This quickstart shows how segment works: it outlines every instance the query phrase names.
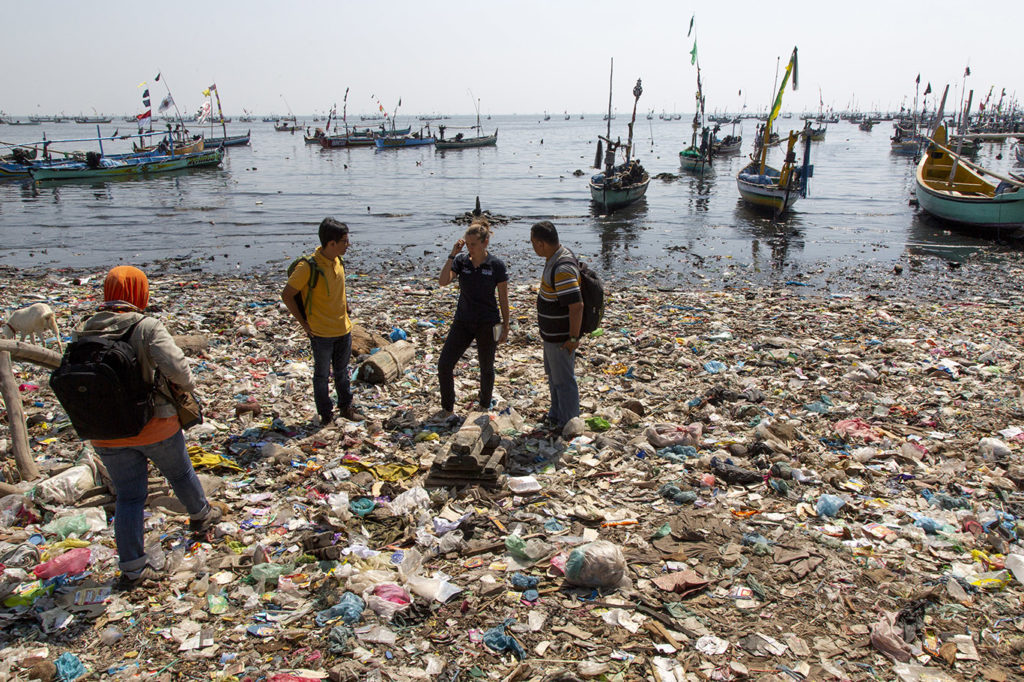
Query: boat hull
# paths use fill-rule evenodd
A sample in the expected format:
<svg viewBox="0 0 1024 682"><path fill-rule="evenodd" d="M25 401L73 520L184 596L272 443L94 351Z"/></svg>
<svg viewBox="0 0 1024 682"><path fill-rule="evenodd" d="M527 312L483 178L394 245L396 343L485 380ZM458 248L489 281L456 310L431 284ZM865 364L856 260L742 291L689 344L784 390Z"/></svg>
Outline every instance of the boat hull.
<svg viewBox="0 0 1024 682"><path fill-rule="evenodd" d="M53 181L83 179L108 179L135 176L139 175L218 165L223 159L223 148L179 156L142 157L122 160L122 164L108 167L92 168L82 162L49 168L32 168L30 172L36 181Z"/></svg>
<svg viewBox="0 0 1024 682"><path fill-rule="evenodd" d="M241 146L250 144L250 131L243 135L223 137L204 138L204 149L214 149L222 147Z"/></svg>
<svg viewBox="0 0 1024 682"><path fill-rule="evenodd" d="M435 149L442 150L459 149L477 147L496 146L498 132L496 130L493 135L468 138L464 138L460 140L451 139L447 140L435 140Z"/></svg>
<svg viewBox="0 0 1024 682"><path fill-rule="evenodd" d="M742 199L754 207L773 210L777 213L781 213L792 207L800 197L800 193L797 188L786 188L778 184L780 174L778 170L765 166L765 174L756 176L751 171L754 163L740 172L737 177L737 186ZM749 177L743 177L749 173Z"/></svg>
<svg viewBox="0 0 1024 682"><path fill-rule="evenodd" d="M591 181L590 186L592 201L606 210L611 211L631 204L643 197L647 190L649 183L649 177L645 177L642 182L620 188L608 187Z"/></svg>
<svg viewBox="0 0 1024 682"><path fill-rule="evenodd" d="M377 138L373 141L378 149L393 149L422 146L434 145L436 140L432 137L421 138L403 137L386 137L384 138Z"/></svg>
<svg viewBox="0 0 1024 682"><path fill-rule="evenodd" d="M691 147L679 153L680 169L692 172L702 172L710 169L710 159L702 157L699 151Z"/></svg>
<svg viewBox="0 0 1024 682"><path fill-rule="evenodd" d="M1024 226L1024 187L1005 182L995 185L963 162L958 157L932 144L919 161L915 175L916 193L919 206L928 213L943 220L969 227L986 229L1020 227ZM946 143L946 132L943 126L935 131L934 141L940 146Z"/></svg>

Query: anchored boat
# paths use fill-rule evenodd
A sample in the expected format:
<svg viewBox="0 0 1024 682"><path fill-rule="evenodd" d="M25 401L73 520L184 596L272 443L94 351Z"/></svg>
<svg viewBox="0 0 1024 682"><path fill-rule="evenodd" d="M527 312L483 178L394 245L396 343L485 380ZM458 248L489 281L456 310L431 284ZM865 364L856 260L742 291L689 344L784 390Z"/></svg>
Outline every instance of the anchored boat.
<svg viewBox="0 0 1024 682"><path fill-rule="evenodd" d="M611 211L629 205L645 195L650 179L649 175L637 159L631 159L633 129L638 101L643 92L640 78L633 89L634 103L632 118L628 127L628 142L623 146L619 140L612 141L610 137L610 121L613 117L612 112L612 85L613 63L612 59L609 90L609 112L606 117L608 123L606 135L600 136L596 153L594 167L602 168L602 141L608 145L603 155L603 172L593 175L589 184L592 201L597 204L605 211ZM616 152L620 149L624 150L625 159L623 163L615 165Z"/></svg>

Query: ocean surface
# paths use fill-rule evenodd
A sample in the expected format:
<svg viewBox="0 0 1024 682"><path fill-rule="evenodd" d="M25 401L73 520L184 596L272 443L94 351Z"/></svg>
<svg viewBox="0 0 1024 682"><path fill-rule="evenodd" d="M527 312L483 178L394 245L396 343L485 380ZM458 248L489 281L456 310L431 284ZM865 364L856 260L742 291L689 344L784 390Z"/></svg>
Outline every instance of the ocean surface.
<svg viewBox="0 0 1024 682"><path fill-rule="evenodd" d="M911 207L914 160L890 153L891 122L878 123L869 133L846 121L829 125L825 141L811 143L814 174L808 195L780 222L747 207L739 198L735 177L751 150L756 122L750 119L736 129L743 135L743 154L716 159L711 173L699 178L678 169L678 152L690 142L690 120L636 120L635 154L653 177L666 172L669 179L652 179L645 200L606 216L591 204L587 185L598 137L607 130L600 114L574 115L568 121L558 116L496 116L483 121L485 133L499 130L497 147L440 152L430 147L378 151L373 148L327 150L304 143L303 134L276 132L271 123L229 123L229 135L252 130L252 146L228 149L222 167L170 173L135 179L34 184L31 180L0 181L0 266L102 268L118 263L153 264L194 272L244 271L259 267L279 267L316 246L316 228L322 217L333 216L350 224L353 244L346 259L350 270L435 272L463 228L452 220L472 208L477 196L485 209L512 221L496 227L491 249L515 270L534 272L539 264L529 245L529 226L539 220L552 220L564 242L602 271L613 275L641 271L664 277L668 284L695 283L707 287L799 281L817 287L841 270L847 278L871 270L882 272L905 260L935 259L956 262L971 258L1018 258L1017 246L963 235ZM0 125L0 140L9 143L96 136L94 125L44 123L39 126ZM1016 170L1010 143L985 145L977 161L997 171ZM448 138L474 121L465 115L445 120ZM612 126L612 136L626 139L628 119L619 113ZM134 130L133 123L101 125L103 135ZM797 117L777 121L781 135L803 124ZM127 151L129 142L104 142L105 152ZM96 150L97 142L82 142L61 148ZM769 161L777 166L784 151L776 147ZM423 124L415 119L399 117L399 126Z"/></svg>

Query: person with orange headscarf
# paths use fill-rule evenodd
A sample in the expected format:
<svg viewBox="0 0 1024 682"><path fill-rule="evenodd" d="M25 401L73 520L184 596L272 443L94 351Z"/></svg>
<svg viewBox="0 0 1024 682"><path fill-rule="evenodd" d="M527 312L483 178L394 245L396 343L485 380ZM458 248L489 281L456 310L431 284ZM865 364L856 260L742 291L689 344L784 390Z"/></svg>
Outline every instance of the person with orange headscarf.
<svg viewBox="0 0 1024 682"><path fill-rule="evenodd" d="M205 532L221 519L221 511L209 504L191 463L175 406L161 391L155 391L153 416L137 435L122 438L90 441L106 467L116 491L114 527L121 574L121 587L129 588L145 580L158 578L159 574L149 563L144 544L144 510L148 492L148 466L151 461L167 479L190 515L190 531L197 533ZM149 301L149 282L142 270L129 266L119 266L110 270L104 282L104 300L97 313L85 320L75 331L75 339L92 335L116 337L124 335L134 326L128 341L133 348L141 366L144 382L153 385L165 379L186 392L195 387L187 361L161 321L142 314Z"/></svg>

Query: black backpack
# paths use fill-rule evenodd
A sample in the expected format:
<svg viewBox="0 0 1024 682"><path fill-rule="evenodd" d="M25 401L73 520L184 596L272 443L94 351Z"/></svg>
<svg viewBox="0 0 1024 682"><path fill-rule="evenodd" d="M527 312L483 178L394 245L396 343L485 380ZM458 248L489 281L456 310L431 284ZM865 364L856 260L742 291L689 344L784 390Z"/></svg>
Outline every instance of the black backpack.
<svg viewBox="0 0 1024 682"><path fill-rule="evenodd" d="M88 335L80 338L67 347L60 366L50 374L50 387L68 415L80 438L105 440L131 437L139 434L154 415L154 397L153 386L144 380L141 364L129 339L141 320L130 326L121 336Z"/></svg>
<svg viewBox="0 0 1024 682"><path fill-rule="evenodd" d="M603 283L597 273L576 257L564 259L558 263L567 262L576 265L580 273L580 288L584 306L582 323L580 331L581 335L590 333L601 327L604 311L604 290Z"/></svg>

